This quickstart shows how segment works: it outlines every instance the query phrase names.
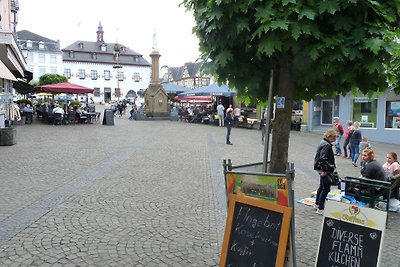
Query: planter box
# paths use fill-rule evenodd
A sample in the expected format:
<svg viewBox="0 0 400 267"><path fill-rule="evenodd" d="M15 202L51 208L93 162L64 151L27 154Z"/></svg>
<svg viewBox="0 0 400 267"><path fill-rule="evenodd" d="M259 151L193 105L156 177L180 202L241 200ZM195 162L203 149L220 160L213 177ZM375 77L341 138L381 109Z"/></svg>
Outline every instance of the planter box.
<svg viewBox="0 0 400 267"><path fill-rule="evenodd" d="M10 146L16 144L16 128L14 127L7 127L5 128L0 128L0 146Z"/></svg>

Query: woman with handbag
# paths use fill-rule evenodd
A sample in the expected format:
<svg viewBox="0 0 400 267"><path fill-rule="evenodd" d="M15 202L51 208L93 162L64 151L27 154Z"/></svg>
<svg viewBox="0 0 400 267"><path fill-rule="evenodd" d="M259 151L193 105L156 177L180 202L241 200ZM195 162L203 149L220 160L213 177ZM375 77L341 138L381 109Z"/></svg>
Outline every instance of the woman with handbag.
<svg viewBox="0 0 400 267"><path fill-rule="evenodd" d="M326 198L330 190L331 183L330 178L336 167L335 163L335 159L332 147L338 135L336 129L328 129L324 134L323 139L320 143L317 150L314 160L314 170L318 171L320 178L320 184L318 190L317 189L316 203L315 207L317 208L316 213L322 215L324 210Z"/></svg>

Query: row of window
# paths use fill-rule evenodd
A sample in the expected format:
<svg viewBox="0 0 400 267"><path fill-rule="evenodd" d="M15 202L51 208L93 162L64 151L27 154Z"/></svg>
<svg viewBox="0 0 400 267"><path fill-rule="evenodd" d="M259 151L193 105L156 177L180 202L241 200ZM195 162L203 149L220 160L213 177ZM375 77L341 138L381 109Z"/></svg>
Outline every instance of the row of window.
<svg viewBox="0 0 400 267"><path fill-rule="evenodd" d="M92 70L90 71L90 75L86 75L86 71L83 69L79 69L78 73L75 76L82 80L89 78L92 80L97 80L101 78L104 78L104 80L111 80L112 76L111 75L111 71L107 70L104 70L103 75L99 75L97 70ZM132 78L135 82L139 82L143 79L142 78L138 72L135 72L132 77ZM126 77L123 72L119 71L116 76L119 81L123 81L127 78ZM64 76L69 79L69 78L73 77L73 74L71 73L71 69L64 69Z"/></svg>
<svg viewBox="0 0 400 267"><path fill-rule="evenodd" d="M38 44L39 49L40 49L44 50L45 48L44 43L43 41L39 41ZM30 40L29 39L26 43L26 47L28 48L32 48L32 43L34 43Z"/></svg>
<svg viewBox="0 0 400 267"><path fill-rule="evenodd" d="M131 61L136 63L139 62L139 56L135 55L132 56L124 55L124 59L130 59ZM91 58L94 60L98 59L98 54L96 52L92 52L94 53L91 53ZM75 58L75 55L74 51L69 51L68 55L70 59L71 58ZM118 62L118 61L121 56L117 54L114 54L113 56L115 61Z"/></svg>
<svg viewBox="0 0 400 267"><path fill-rule="evenodd" d="M42 53L39 53L38 56L38 63L46 63L46 54ZM27 63L34 63L34 58L33 56L34 54L28 51L26 57ZM50 64L57 64L57 55L55 54L50 54Z"/></svg>

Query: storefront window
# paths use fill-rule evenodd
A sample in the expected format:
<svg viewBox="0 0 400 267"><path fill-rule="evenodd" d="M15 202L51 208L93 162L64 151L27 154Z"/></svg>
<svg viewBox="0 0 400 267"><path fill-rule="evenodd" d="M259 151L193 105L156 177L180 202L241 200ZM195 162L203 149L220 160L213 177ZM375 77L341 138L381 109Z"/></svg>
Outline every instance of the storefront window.
<svg viewBox="0 0 400 267"><path fill-rule="evenodd" d="M368 128L376 128L377 116L377 99L370 99L366 97L355 97L353 103L353 121L358 121L361 123L361 127Z"/></svg>
<svg viewBox="0 0 400 267"><path fill-rule="evenodd" d="M390 95L388 95L387 98L386 105L385 128L387 128L400 129L400 96Z"/></svg>

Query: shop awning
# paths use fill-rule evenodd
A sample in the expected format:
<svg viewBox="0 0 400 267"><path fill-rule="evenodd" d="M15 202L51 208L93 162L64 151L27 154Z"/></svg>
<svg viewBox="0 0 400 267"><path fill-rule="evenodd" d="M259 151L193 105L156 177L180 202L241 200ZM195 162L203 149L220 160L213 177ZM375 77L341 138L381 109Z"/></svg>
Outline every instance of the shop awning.
<svg viewBox="0 0 400 267"><path fill-rule="evenodd" d="M213 84L211 85L202 87L193 89L194 90L189 90L185 92L178 94L178 96L217 96L232 97L235 93L235 91L228 87L229 86L223 85L219 86L218 84Z"/></svg>
<svg viewBox="0 0 400 267"><path fill-rule="evenodd" d="M177 94L191 90L191 89L180 85L167 83L168 84L162 84L163 87L167 94Z"/></svg>
<svg viewBox="0 0 400 267"><path fill-rule="evenodd" d="M175 100L182 102L197 103L211 103L212 101L212 97L210 96L177 96L176 95Z"/></svg>
<svg viewBox="0 0 400 267"><path fill-rule="evenodd" d="M4 63L0 60L0 78L2 78L8 80L17 81L17 80L10 70L6 67Z"/></svg>
<svg viewBox="0 0 400 267"><path fill-rule="evenodd" d="M35 90L33 86L25 82L21 81L18 81L13 83L13 88L20 94L24 94L33 93Z"/></svg>

